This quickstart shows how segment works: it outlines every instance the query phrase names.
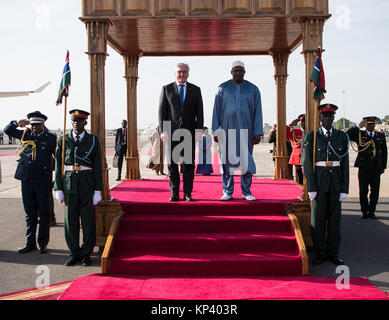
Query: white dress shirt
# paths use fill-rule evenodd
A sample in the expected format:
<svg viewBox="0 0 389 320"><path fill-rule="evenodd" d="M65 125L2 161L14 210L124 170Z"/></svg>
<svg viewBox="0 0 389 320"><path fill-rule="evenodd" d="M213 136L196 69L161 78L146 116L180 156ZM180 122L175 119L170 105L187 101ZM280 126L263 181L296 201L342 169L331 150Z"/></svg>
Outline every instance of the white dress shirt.
<svg viewBox="0 0 389 320"><path fill-rule="evenodd" d="M79 137L80 142L83 138L85 134L85 130L79 135L78 135ZM74 131L73 129L72 131L72 135L75 142L76 142L77 138L76 139L77 135Z"/></svg>
<svg viewBox="0 0 389 320"><path fill-rule="evenodd" d="M328 130L323 127L322 128L323 132L325 136L327 136L327 132ZM332 127L329 131L331 137L332 133Z"/></svg>

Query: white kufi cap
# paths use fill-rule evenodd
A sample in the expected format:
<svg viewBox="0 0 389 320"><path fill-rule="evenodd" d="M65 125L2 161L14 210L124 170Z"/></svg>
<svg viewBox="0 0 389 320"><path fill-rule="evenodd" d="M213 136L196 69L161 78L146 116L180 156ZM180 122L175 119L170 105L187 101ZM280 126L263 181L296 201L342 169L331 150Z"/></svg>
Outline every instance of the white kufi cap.
<svg viewBox="0 0 389 320"><path fill-rule="evenodd" d="M245 69L245 66L243 62L239 61L234 61L232 64L232 68L237 67L241 67Z"/></svg>

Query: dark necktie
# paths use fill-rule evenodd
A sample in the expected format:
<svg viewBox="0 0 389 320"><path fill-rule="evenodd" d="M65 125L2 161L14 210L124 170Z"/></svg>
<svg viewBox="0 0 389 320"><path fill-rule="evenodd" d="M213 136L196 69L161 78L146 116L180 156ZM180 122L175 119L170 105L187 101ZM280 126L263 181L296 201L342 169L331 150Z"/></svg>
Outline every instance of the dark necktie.
<svg viewBox="0 0 389 320"><path fill-rule="evenodd" d="M330 140L330 135L331 137L330 131L327 131L326 135L328 140Z"/></svg>
<svg viewBox="0 0 389 320"><path fill-rule="evenodd" d="M80 136L78 135L76 135L76 142L75 140L77 146L78 144L79 146L80 140Z"/></svg>
<svg viewBox="0 0 389 320"><path fill-rule="evenodd" d="M182 107L184 104L184 87L183 89L184 85L182 84L178 86L181 88L179 90L180 100Z"/></svg>

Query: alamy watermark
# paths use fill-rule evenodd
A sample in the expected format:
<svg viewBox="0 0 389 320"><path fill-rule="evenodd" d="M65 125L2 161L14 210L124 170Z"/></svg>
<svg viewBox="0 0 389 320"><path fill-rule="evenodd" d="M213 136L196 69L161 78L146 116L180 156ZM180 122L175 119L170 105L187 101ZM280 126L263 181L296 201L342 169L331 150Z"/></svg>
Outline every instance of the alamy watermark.
<svg viewBox="0 0 389 320"><path fill-rule="evenodd" d="M336 274L340 274L336 279L336 288L339 290L349 290L350 288L350 268L345 265L341 265L336 268Z"/></svg>
<svg viewBox="0 0 389 320"><path fill-rule="evenodd" d="M50 284L50 271L48 266L44 265L38 265L35 272L40 275L36 278L35 285L35 287L38 289L42 289L48 287Z"/></svg>
<svg viewBox="0 0 389 320"><path fill-rule="evenodd" d="M231 175L237 173L240 175L247 173L249 164L249 134L248 129L229 129L227 130L219 129L212 134L218 138L219 163L223 165L227 164ZM163 163L168 165L173 163L178 164L184 163L187 164L193 164L196 147L194 144L198 144L202 150L202 139L203 129L195 129L195 138L189 130L182 128L172 130L170 120L163 123L164 132L166 135L163 145L164 158ZM208 164L214 164L214 159L211 148L207 148L203 152L199 150L198 156L199 163ZM146 153L147 144L143 151ZM159 164L158 160L153 164ZM210 135L208 138L213 139Z"/></svg>
<svg viewBox="0 0 389 320"><path fill-rule="evenodd" d="M350 13L350 9L348 6L344 5L340 5L336 7L336 18L335 20L336 28L340 30L349 30L351 25Z"/></svg>
<svg viewBox="0 0 389 320"><path fill-rule="evenodd" d="M48 6L46 5L40 5L35 8L35 15L36 13L35 20L35 27L39 30L48 30L50 27L51 21L50 14L50 10Z"/></svg>

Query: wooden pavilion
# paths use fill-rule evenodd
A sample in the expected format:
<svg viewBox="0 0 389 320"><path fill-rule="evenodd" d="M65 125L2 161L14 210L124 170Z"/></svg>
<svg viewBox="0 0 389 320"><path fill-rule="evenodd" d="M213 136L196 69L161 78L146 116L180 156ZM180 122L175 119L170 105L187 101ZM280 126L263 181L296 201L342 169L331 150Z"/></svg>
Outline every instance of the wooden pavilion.
<svg viewBox="0 0 389 320"><path fill-rule="evenodd" d="M127 96L128 147L126 158L126 172L125 179L140 179L139 160L137 145L137 95L138 65L142 56L271 55L274 63L277 101L276 99L277 146L275 164L275 179L287 179L288 156L286 146L286 131L278 129L286 127L286 86L288 74L288 56L302 44L305 63L306 91L306 130L312 130L316 122L314 110L313 83L309 80L316 58L318 45L322 47L323 24L330 16L328 12L328 0L82 0L82 14L81 21L86 24L88 39L88 54L90 62L90 90L91 132L98 136L102 145L102 150L106 150L105 133L105 61L107 57L107 43L123 57ZM119 212L118 207L111 203L108 180L108 167L104 151L103 154L103 179L104 185L103 200L99 205L98 211L112 214L100 216L103 220L97 241L99 245L105 241L113 212Z"/></svg>

